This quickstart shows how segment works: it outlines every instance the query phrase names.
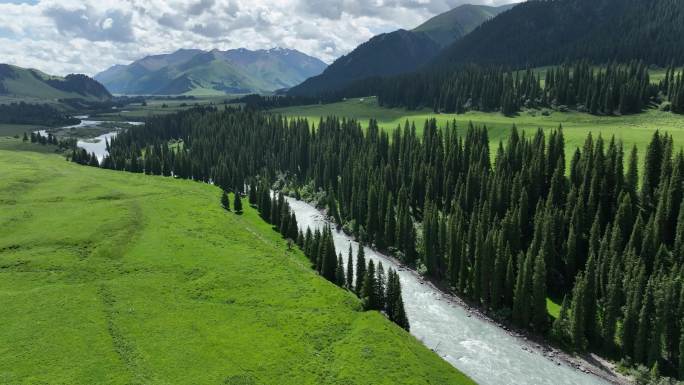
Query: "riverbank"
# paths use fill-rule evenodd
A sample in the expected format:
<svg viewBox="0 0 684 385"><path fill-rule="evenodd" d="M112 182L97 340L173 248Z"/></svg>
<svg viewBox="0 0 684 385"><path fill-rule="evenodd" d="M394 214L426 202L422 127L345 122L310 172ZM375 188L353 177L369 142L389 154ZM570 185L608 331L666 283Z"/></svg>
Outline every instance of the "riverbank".
<svg viewBox="0 0 684 385"><path fill-rule="evenodd" d="M45 129L34 131L42 136L51 134L59 139L68 138L73 139L77 139L77 147L84 149L90 154L94 153L100 163L108 153L107 148L108 143L120 132L127 129L144 124L144 122L121 122L92 120L88 120L89 116L77 116L82 121L76 125Z"/></svg>
<svg viewBox="0 0 684 385"><path fill-rule="evenodd" d="M471 304L457 295L449 292L436 283L423 277L411 268L403 267L428 285L432 286L443 294L445 300L463 308L471 315L491 324L503 330L511 336L520 340L523 351L538 353L557 365L566 365L586 374L594 375L614 385L633 385L634 381L618 371L616 364L593 353L588 353L580 356L574 355L556 347L543 337L524 330L514 328L506 324L493 319L480 308Z"/></svg>
<svg viewBox="0 0 684 385"><path fill-rule="evenodd" d="M616 371L614 365L594 355L580 357L569 354L554 347L540 337L511 328L491 318L481 310L453 294L404 265L394 257L366 248L367 257L381 260L384 264L389 263L398 270L402 282L404 297L412 333L443 358L482 384L508 384L513 383L538 384L602 384L631 385L631 380ZM296 215L301 228L320 226L333 221L312 205L289 197L288 200ZM350 243L356 254L358 245L351 237L338 229L334 233L336 248L346 258L346 251ZM455 328L461 328L468 331L455 334Z"/></svg>

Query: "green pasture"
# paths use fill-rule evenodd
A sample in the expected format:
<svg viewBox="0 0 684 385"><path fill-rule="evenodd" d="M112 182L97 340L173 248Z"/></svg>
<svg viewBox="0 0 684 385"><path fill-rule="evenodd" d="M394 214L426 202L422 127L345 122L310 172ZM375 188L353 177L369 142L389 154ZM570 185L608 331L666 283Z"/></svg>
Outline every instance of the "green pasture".
<svg viewBox="0 0 684 385"><path fill-rule="evenodd" d="M359 299L318 276L300 251L289 251L284 240L249 207L240 216L219 207L219 190L207 184L91 168L67 162L50 148L3 137L0 141L0 365L0 384L433 384L470 384L474 383L378 312L362 312Z"/></svg>

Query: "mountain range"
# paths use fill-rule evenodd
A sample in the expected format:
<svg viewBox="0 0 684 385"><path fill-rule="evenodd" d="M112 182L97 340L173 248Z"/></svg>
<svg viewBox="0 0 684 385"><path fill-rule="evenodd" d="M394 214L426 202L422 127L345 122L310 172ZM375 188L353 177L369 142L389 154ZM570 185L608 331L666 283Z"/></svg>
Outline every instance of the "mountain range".
<svg viewBox="0 0 684 385"><path fill-rule="evenodd" d="M289 95L313 95L337 91L357 80L378 76L391 76L414 71L433 60L443 49L467 34L484 22L511 8L516 4L510 4L497 7L465 4L434 17L410 31L402 29L376 36L364 43L348 54L339 58L320 75L309 79L288 91Z"/></svg>
<svg viewBox="0 0 684 385"><path fill-rule="evenodd" d="M152 95L209 94L225 94L266 93L298 84L308 78L319 74L328 66L323 61L294 50L277 48L268 50L250 50L242 48L227 51L213 50L182 49L170 54L149 56L127 65L116 65L96 75L95 79L102 83L110 92L117 94Z"/></svg>
<svg viewBox="0 0 684 385"><path fill-rule="evenodd" d="M105 101L111 99L112 95L99 83L86 75L72 74L65 77L52 76L34 69L28 69L6 64L0 64L0 98L11 101L44 102L56 102L62 100L71 100L78 99L90 101Z"/></svg>

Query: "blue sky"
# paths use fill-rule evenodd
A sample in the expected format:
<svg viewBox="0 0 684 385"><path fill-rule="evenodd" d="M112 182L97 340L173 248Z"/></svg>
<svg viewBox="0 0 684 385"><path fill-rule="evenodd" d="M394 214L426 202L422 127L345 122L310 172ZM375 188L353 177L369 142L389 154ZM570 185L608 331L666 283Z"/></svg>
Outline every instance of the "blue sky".
<svg viewBox="0 0 684 385"><path fill-rule="evenodd" d="M374 35L400 28L413 28L429 18L466 2L495 5L513 2L512 0L446 0L0 0L0 60L15 65L35 68L51 74L85 73L93 75L115 64L127 64L146 55L171 52L181 48L218 49L244 48L259 49L278 47L295 49L329 62L351 50Z"/></svg>

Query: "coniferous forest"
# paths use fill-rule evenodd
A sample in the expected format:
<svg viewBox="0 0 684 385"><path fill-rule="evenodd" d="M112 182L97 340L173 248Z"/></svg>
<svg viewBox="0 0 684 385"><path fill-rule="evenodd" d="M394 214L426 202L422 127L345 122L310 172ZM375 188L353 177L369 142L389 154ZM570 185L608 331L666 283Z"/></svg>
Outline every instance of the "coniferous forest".
<svg viewBox="0 0 684 385"><path fill-rule="evenodd" d="M474 62L484 64L507 65L517 67L529 65L540 66L557 64L565 60L581 60L588 59L598 63L605 63L615 60L622 61L636 59L664 67L673 60L680 64L684 63L684 54L676 47L681 47L684 29L684 2L672 0L534 0L524 2L499 16L484 23L478 28L443 51L435 60L435 66L448 66Z"/></svg>
<svg viewBox="0 0 684 385"><path fill-rule="evenodd" d="M67 125L79 124L80 120L72 117L52 106L48 104L31 104L23 102L18 103L0 104L0 123L13 124L39 124L48 126Z"/></svg>
<svg viewBox="0 0 684 385"><path fill-rule="evenodd" d="M553 67L541 72L530 69L518 71L513 71L500 67L465 65L457 70L425 71L395 77L370 79L353 84L340 94L323 96L324 102L345 97L358 97L377 94L379 104L388 108L403 107L410 109L432 108L435 112L450 113L462 113L467 111L500 112L506 115L512 115L524 108L553 108L591 113L595 115L633 114L641 112L647 108L660 107L680 114L684 112L684 84L682 80L682 72L672 66L667 68L665 78L656 84L651 82L647 67L644 63L612 64L599 69L585 61Z"/></svg>
<svg viewBox="0 0 684 385"><path fill-rule="evenodd" d="M298 227L296 217L290 208L281 191L276 197L271 193L271 186L265 181L261 181L260 186L252 185L249 189L250 204L257 206L261 217L267 222L272 224L289 242L294 243L300 248L309 259L312 265L319 274L333 283L354 293L363 301L364 309L381 311L385 313L389 319L406 330L410 329L409 321L406 315L401 294L401 285L396 271L390 268L386 275L381 261L376 268L372 259L366 264L363 245L360 245L357 255L356 267L354 269L351 245L347 254L347 265L345 266L341 253L337 254L333 241L332 229L328 226L321 230L312 231L308 227L305 233Z"/></svg>
<svg viewBox="0 0 684 385"><path fill-rule="evenodd" d="M265 193L277 178L292 190L310 190L326 192L318 203L326 207L329 216L364 243L391 254L457 293L496 317L522 328L552 336L558 342L577 351L594 350L633 364L641 364L665 374L684 376L684 198L684 154L665 132L656 132L643 155L612 138L590 137L566 160L562 128L546 133L541 130L529 136L514 130L492 155L486 127L437 127L436 121L427 121L420 137L409 124L386 133L373 120L365 130L354 120L328 118L310 126L307 121L236 109L198 108L175 115L151 118L143 128L127 131L113 140L102 167L211 182L226 190L249 194L268 221L301 246L321 275L351 289L350 276L328 245L328 230L315 234L295 234L286 207ZM547 314L547 297L563 302L559 317L553 321ZM366 299L366 307L382 309L369 295L357 276L354 290ZM183 146L169 147L170 141L182 140Z"/></svg>

